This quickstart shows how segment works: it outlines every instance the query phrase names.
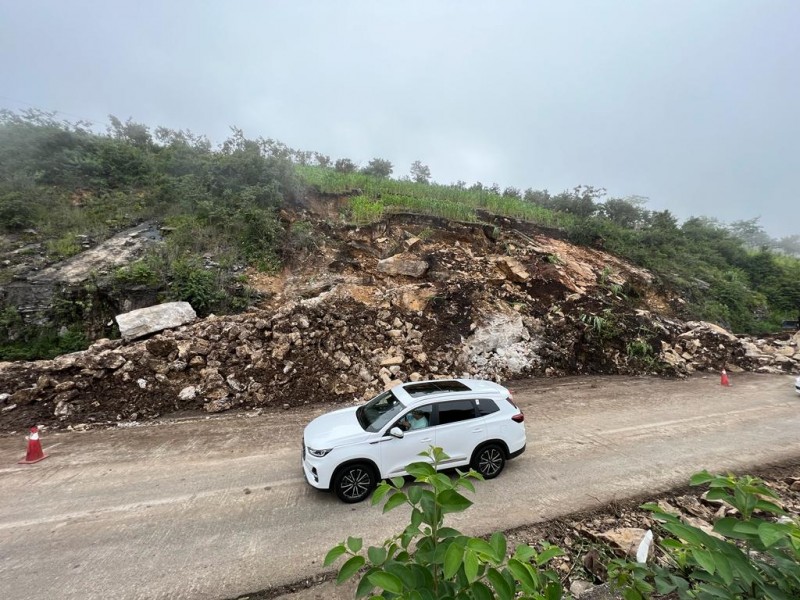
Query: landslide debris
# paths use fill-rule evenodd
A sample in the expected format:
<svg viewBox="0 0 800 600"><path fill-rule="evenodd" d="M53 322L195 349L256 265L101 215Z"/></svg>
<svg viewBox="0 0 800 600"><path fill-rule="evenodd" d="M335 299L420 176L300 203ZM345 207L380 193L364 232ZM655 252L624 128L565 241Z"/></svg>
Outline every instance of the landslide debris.
<svg viewBox="0 0 800 600"><path fill-rule="evenodd" d="M234 409L284 408L310 403L334 403L365 399L401 381L448 377L473 377L504 381L522 377L593 373L654 373L682 376L697 370L795 372L800 362L799 336L757 340L735 336L714 324L681 321L681 301L660 289L651 274L600 250L576 246L530 226L505 219L483 224L450 222L418 216L396 215L376 225L359 228L318 224L319 238L278 276L251 273L249 282L267 299L252 311L232 316L214 316L137 341L100 339L87 350L47 361L0 363L0 431L22 430L34 423L58 427L121 423L199 411L216 412Z"/></svg>

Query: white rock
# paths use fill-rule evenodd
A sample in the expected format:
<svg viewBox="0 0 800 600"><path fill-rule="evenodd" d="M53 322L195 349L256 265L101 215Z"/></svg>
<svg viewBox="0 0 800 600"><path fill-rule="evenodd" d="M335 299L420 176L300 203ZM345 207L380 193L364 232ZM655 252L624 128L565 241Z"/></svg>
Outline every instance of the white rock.
<svg viewBox="0 0 800 600"><path fill-rule="evenodd" d="M115 318L119 326L122 337L129 340L166 329L181 326L196 319L196 313L188 302L171 302L139 309L118 315Z"/></svg>
<svg viewBox="0 0 800 600"><path fill-rule="evenodd" d="M197 394L197 390L195 386L187 386L180 391L178 395L178 399L185 401L191 400L195 398Z"/></svg>

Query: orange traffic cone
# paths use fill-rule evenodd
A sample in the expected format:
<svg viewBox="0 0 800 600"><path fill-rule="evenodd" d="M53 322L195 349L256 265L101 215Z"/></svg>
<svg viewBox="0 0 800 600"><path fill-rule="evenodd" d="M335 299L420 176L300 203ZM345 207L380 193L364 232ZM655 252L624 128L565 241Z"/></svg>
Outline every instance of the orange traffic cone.
<svg viewBox="0 0 800 600"><path fill-rule="evenodd" d="M48 457L43 452L40 440L39 439L39 431L38 427L34 426L30 428L30 434L27 438L28 442L26 458L20 460L18 464L32 464L40 461Z"/></svg>
<svg viewBox="0 0 800 600"><path fill-rule="evenodd" d="M724 386L730 386L730 382L727 373L725 369L722 369L721 374L721 385Z"/></svg>

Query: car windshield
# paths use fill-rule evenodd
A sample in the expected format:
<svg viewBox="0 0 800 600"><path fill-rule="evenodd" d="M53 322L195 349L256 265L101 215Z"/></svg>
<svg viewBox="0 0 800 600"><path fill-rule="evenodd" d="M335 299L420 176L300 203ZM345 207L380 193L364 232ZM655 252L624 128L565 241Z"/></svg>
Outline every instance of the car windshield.
<svg viewBox="0 0 800 600"><path fill-rule="evenodd" d="M376 432L398 415L405 407L390 390L380 394L358 409L356 413L360 424L362 428L369 432Z"/></svg>

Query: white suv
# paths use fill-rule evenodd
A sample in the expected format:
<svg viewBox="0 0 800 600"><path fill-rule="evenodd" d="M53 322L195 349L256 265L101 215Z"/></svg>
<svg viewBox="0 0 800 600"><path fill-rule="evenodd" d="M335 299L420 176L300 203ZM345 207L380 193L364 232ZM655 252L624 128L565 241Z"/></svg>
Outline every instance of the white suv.
<svg viewBox="0 0 800 600"><path fill-rule="evenodd" d="M504 467L505 461L521 454L526 446L524 415L514 403L510 391L490 381L459 379L455 380L436 380L402 384L380 394L362 406L342 409L318 417L306 426L303 439L302 464L308 483L318 489L333 489L341 500L348 503L359 502L368 496L380 480L405 475L406 464L423 460L419 454L432 446L441 447L450 458L441 468L451 468L469 465L488 479L496 477Z"/></svg>

